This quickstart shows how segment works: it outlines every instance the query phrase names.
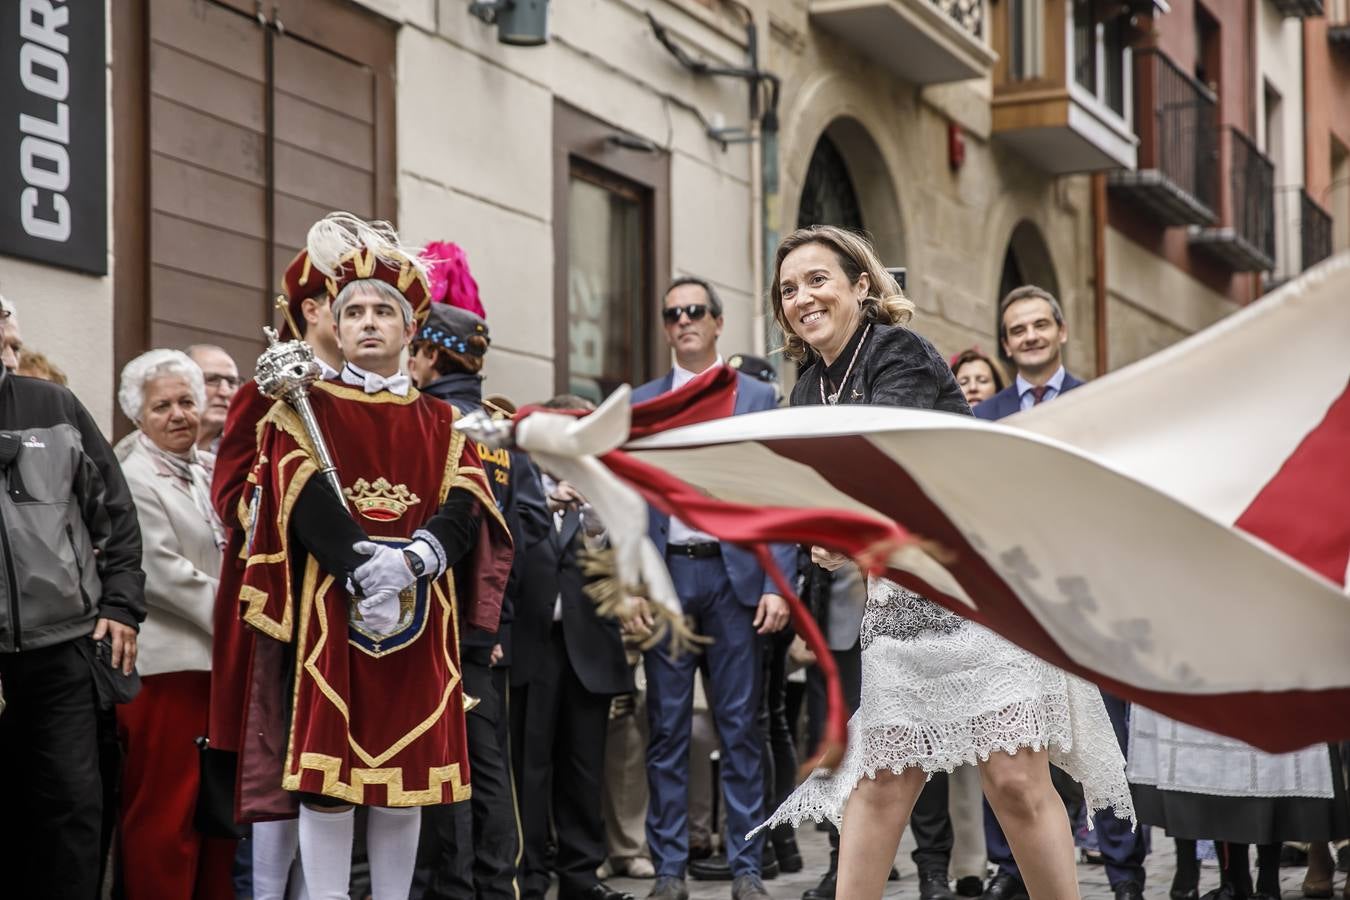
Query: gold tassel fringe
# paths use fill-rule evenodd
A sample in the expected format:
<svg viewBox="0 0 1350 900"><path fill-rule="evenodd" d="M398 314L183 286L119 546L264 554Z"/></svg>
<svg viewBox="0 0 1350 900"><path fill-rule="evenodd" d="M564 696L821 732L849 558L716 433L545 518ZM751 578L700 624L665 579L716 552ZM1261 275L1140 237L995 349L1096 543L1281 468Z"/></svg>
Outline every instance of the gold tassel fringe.
<svg viewBox="0 0 1350 900"><path fill-rule="evenodd" d="M631 586L623 585L618 577L614 552L610 547L598 550L582 550L578 557L580 569L588 581L584 591L595 605L598 614L628 624L635 619L637 611L628 599L635 597L647 598L647 587L642 584ZM711 638L697 634L693 629L688 618L675 613L658 603L648 602L647 609L655 621L650 634L640 641L640 648L644 651L661 644L669 637L671 657L676 657L686 652L700 652L701 647L713 643Z"/></svg>

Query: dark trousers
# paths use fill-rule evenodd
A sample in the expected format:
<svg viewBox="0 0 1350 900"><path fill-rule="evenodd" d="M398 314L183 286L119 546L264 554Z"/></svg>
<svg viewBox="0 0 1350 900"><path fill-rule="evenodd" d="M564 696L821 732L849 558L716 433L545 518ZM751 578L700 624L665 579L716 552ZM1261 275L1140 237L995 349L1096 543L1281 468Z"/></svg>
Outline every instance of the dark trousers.
<svg viewBox="0 0 1350 900"><path fill-rule="evenodd" d="M72 641L47 648L0 655L0 676L7 705L0 717L0 771L6 773L7 785L4 814L0 816L0 870L4 885L0 893L35 900L88 900L98 895L103 784L100 778L96 689L88 660Z"/></svg>
<svg viewBox="0 0 1350 900"><path fill-rule="evenodd" d="M849 650L832 651L839 675L844 700L850 716L857 711L861 700L861 647L857 641ZM816 666L808 671L808 714L818 723L823 723L825 716L825 680ZM830 846L829 870L833 872L837 870L839 834L836 828L831 824L828 835ZM809 752L813 753L820 740L821 725L817 724L808 736L811 743Z"/></svg>
<svg viewBox="0 0 1350 900"><path fill-rule="evenodd" d="M795 633L789 628L760 638L764 670L764 687L760 713L760 729L765 738L765 786L766 814L775 809L794 790L796 779L797 755L787 711L787 686L786 667L788 650ZM790 826L781 826L790 834Z"/></svg>
<svg viewBox="0 0 1350 900"><path fill-rule="evenodd" d="M948 775L944 772L936 772L924 786L917 800L910 818L910 825L916 844L912 858L920 872L935 871L942 873L944 878L949 874L951 854L954 842L954 835L948 807L949 793Z"/></svg>
<svg viewBox="0 0 1350 900"><path fill-rule="evenodd" d="M464 660L461 667L465 694L478 698L480 703L465 716L472 791L470 802L424 808L422 840L435 843L418 854L430 871L423 870L427 885L423 896L437 900L514 900L518 896L517 885L519 842L514 790L510 768L507 688L508 670Z"/></svg>
<svg viewBox="0 0 1350 900"><path fill-rule="evenodd" d="M722 744L721 784L726 806L726 849L733 875L759 874L764 835L747 841L745 835L764 820L763 740L758 725L762 671L753 621L755 610L734 595L721 558L669 558L671 577L686 614L693 618L698 631L714 640L701 654L687 653L672 659L666 643L645 653L649 731L647 759L649 798L646 834L657 876L684 876L688 859L689 761L692 721L693 681L700 664L707 664L710 708Z"/></svg>
<svg viewBox="0 0 1350 900"><path fill-rule="evenodd" d="M1109 882L1113 886L1132 880L1143 888L1145 881L1144 863L1150 848L1148 829L1142 827L1137 831L1132 831L1129 821L1116 817L1110 809L1095 813L1094 823ZM986 839L990 861L996 864L1002 873L1020 875L1005 835L987 801L984 808ZM1103 692L1102 697L1123 754L1127 744L1129 704L1125 701Z"/></svg>
<svg viewBox="0 0 1350 900"><path fill-rule="evenodd" d="M569 659L560 624L556 622L532 680L512 690L512 744L523 834L522 897L528 900L544 900L550 881L547 856L551 820L557 835L553 869L559 878L559 897L565 898L599 884L596 871L606 858L606 845L601 806L605 745L611 696L592 693L581 683Z"/></svg>

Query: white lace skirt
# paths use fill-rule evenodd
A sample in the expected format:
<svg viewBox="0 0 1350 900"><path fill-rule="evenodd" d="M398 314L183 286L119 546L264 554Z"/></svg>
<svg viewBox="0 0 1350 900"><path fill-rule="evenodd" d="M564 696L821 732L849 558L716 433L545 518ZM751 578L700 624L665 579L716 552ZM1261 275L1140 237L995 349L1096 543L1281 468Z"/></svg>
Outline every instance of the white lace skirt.
<svg viewBox="0 0 1350 900"><path fill-rule="evenodd" d="M807 820L841 822L846 801L859 780L886 768L896 772L915 766L930 774L986 760L993 751L1014 752L1021 748L1048 749L1050 760L1083 785L1086 804L1093 810L1114 807L1117 815L1134 819L1122 755L1097 688L1042 661L993 633L883 579L872 579L862 633L862 691L860 708L849 723L849 749L839 768L832 774L817 770L784 803L761 828Z"/></svg>

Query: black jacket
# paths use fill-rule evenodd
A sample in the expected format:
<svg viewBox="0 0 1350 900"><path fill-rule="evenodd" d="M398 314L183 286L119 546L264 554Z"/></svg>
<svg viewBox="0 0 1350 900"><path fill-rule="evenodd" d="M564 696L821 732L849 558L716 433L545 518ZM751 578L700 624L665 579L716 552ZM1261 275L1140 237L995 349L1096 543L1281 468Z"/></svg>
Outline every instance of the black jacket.
<svg viewBox="0 0 1350 900"><path fill-rule="evenodd" d="M493 450L480 444L476 447L499 508L513 538L515 554L503 601L501 623L495 634L465 626L461 639L462 655L466 661L487 665L493 645L501 643L504 655L499 665L512 665L514 661L512 630L523 572L524 558L530 547L544 538L552 530L538 471L525 453L518 451ZM482 408L481 379L476 374L452 373L439 378L420 389L424 393L451 404L462 414Z"/></svg>
<svg viewBox="0 0 1350 900"><path fill-rule="evenodd" d="M17 457L0 468L0 654L56 645L92 633L97 618L107 618L136 628L145 617L144 574L141 568L141 535L132 497L112 450L83 406L67 388L39 380L7 374L0 366L0 431L18 435Z"/></svg>
<svg viewBox="0 0 1350 900"><path fill-rule="evenodd" d="M822 389L827 395L841 388L840 405L859 404L927 409L970 415L970 409L948 364L925 338L903 326L872 324L846 382L841 384L866 329L864 322L858 328L835 362L826 368L819 356L802 372L791 394L791 406L820 405Z"/></svg>
<svg viewBox="0 0 1350 900"><path fill-rule="evenodd" d="M585 579L576 558L582 544L579 513L570 509L563 517L561 530L549 527L549 536L525 553L524 583L517 606L514 631L515 659L511 673L511 685L516 686L527 684L533 676L550 638L555 605L561 596L561 625L568 658L582 685L591 693L603 695L625 693L634 689L631 669L628 665L618 622L598 616L592 601L583 592Z"/></svg>

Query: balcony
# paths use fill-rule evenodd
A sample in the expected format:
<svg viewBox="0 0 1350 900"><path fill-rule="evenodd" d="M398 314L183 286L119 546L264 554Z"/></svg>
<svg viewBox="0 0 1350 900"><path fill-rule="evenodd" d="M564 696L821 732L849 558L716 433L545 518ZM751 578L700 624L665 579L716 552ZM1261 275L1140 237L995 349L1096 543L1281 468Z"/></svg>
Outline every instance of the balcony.
<svg viewBox="0 0 1350 900"><path fill-rule="evenodd" d="M1217 221L1218 161L1217 96L1161 52L1152 48L1135 54L1135 127L1140 140L1137 171L1112 173L1107 180L1112 193L1128 197L1148 210L1157 221L1165 225L1210 225Z"/></svg>
<svg viewBox="0 0 1350 900"><path fill-rule="evenodd" d="M1286 18L1311 18L1321 16L1324 10L1323 0L1273 0L1274 7Z"/></svg>
<svg viewBox="0 0 1350 900"><path fill-rule="evenodd" d="M921 85L959 81L988 75L996 57L983 41L983 5L981 0L809 0L808 9L812 24L843 39L869 59L906 81Z"/></svg>
<svg viewBox="0 0 1350 900"><path fill-rule="evenodd" d="M994 95L990 112L994 139L1018 152L1043 171L1058 175L1135 167L1137 142L1127 121L1126 82L1129 56L1124 43L1124 21L1119 15L1102 20L1091 0L1076 0L1069 4L1044 0L1005 0L992 6L993 43L999 57L994 72Z"/></svg>
<svg viewBox="0 0 1350 900"><path fill-rule="evenodd" d="M1326 13L1328 39L1334 46L1338 46L1346 52L1350 54L1350 0L1329 0Z"/></svg>
<svg viewBox="0 0 1350 900"><path fill-rule="evenodd" d="M1228 144L1229 169L1229 226L1191 229L1189 240L1191 246L1216 258L1235 271L1270 271L1275 265L1274 165L1244 133L1230 126L1221 133Z"/></svg>
<svg viewBox="0 0 1350 900"><path fill-rule="evenodd" d="M1333 220L1331 214L1324 209L1304 190L1300 190L1300 240L1302 269L1306 270L1332 255L1333 240Z"/></svg>
<svg viewBox="0 0 1350 900"><path fill-rule="evenodd" d="M1272 291L1332 254L1332 217L1308 193L1305 188L1294 185L1275 188L1276 242L1275 269L1262 281L1265 291Z"/></svg>

